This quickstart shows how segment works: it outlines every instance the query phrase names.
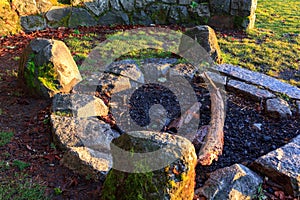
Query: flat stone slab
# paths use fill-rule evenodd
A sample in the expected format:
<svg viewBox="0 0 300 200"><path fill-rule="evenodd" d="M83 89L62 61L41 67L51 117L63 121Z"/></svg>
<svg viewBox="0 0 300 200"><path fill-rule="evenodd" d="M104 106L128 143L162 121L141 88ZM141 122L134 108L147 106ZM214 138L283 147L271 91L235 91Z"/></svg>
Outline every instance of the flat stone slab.
<svg viewBox="0 0 300 200"><path fill-rule="evenodd" d="M204 186L200 188L195 191L196 195L200 195L204 196L208 199L217 199L215 200L236 199L242 200L251 199L255 195L259 186L263 181L257 174L246 167L240 164L234 164L232 166L220 169L215 171L211 173L209 179L206 181Z"/></svg>
<svg viewBox="0 0 300 200"><path fill-rule="evenodd" d="M266 102L266 109L267 115L268 113L271 117L280 118L286 118L290 116L292 116L292 112L291 112L289 104L284 100L279 98L274 98L276 99L268 99Z"/></svg>
<svg viewBox="0 0 300 200"><path fill-rule="evenodd" d="M231 89L236 90L240 92L253 98L254 99L258 100L262 99L275 98L276 96L270 92L266 90L260 89L253 85L248 84L240 81L234 80L229 80L228 84L226 85Z"/></svg>
<svg viewBox="0 0 300 200"><path fill-rule="evenodd" d="M252 168L258 171L272 179L277 183L281 184L290 195L300 196L300 135L299 135L294 139L290 143L263 156L254 161L251 167Z"/></svg>
<svg viewBox="0 0 300 200"><path fill-rule="evenodd" d="M221 64L223 65L219 65L215 66L215 69L222 73L246 81L244 82L249 82L253 84L262 86L272 91L281 93L285 94L291 98L294 99L300 99L300 89L296 87L278 80L272 77L256 72L255 72L242 68L228 64Z"/></svg>

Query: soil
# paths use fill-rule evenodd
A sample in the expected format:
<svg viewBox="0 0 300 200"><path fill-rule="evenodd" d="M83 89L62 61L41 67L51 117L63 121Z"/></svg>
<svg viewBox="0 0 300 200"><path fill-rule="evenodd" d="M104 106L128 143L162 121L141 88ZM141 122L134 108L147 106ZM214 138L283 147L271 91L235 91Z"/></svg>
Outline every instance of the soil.
<svg viewBox="0 0 300 200"><path fill-rule="evenodd" d="M59 162L64 152L54 147L53 149L51 132L49 121L50 108L51 102L45 100L33 98L26 94L26 90L18 83L16 73L18 66L18 62L16 58L21 56L22 51L31 40L37 37L53 38L62 40L71 34L75 37L81 37L86 33L93 32L97 34L96 40L103 40L106 34L118 30L133 28L133 26L119 26L115 27L103 27L79 28L80 34L74 34L73 29L49 29L28 34L23 33L18 35L0 38L0 61L1 65L0 70L1 77L0 82L0 106L1 110L0 119L0 131L10 131L14 133L14 137L10 143L0 148L0 160L11 162L16 159L31 163L30 167L24 170L34 181L46 186L46 194L53 199L99 199L102 183L92 180L87 177L83 177L60 165ZM207 178L207 173L223 167L232 165L234 163L242 163L246 165L257 158L289 142L291 139L300 134L299 128L300 124L299 116L295 116L284 120L278 120L265 116L262 105L231 93L228 93L225 128L224 148L223 155L219 157L218 161L207 167L197 166L197 177L196 181L197 187L201 186ZM205 89L199 89L199 96L202 101L200 126L209 124L210 119L210 105L209 96ZM279 192L281 196L284 192L277 184L267 180L263 186L270 198L281 199L275 195ZM19 169L12 167L4 172L0 171L0 177L11 176ZM60 195L54 195L54 189L58 187L64 192ZM254 122L262 124L262 130L259 130L253 126ZM285 199L294 199L286 195ZM171 27L175 29L181 29L178 27ZM158 101L155 98L152 103ZM77 61L79 65L81 61Z"/></svg>

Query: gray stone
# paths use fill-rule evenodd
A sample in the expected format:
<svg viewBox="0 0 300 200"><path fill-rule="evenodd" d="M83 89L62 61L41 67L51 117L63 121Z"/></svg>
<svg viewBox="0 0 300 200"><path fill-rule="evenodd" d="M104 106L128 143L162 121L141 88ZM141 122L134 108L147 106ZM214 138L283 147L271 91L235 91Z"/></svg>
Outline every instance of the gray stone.
<svg viewBox="0 0 300 200"><path fill-rule="evenodd" d="M76 64L68 48L62 41L54 40L49 39L37 38L30 43L24 51L21 59L25 62L20 63L18 73L19 79L23 81L26 85L30 94L47 99L57 93L68 93L72 90L73 86L77 84L81 80L81 76Z"/></svg>
<svg viewBox="0 0 300 200"><path fill-rule="evenodd" d="M34 31L41 30L46 28L46 22L44 18L38 15L33 15L29 16L22 16L20 21L21 23L22 28L26 31L24 32L29 32Z"/></svg>
<svg viewBox="0 0 300 200"><path fill-rule="evenodd" d="M143 68L145 79L146 80L150 82L152 81L155 82L161 77L167 77L169 70L173 64L178 60L176 59L166 59L154 58L152 59L147 59L142 62L141 67Z"/></svg>
<svg viewBox="0 0 300 200"><path fill-rule="evenodd" d="M260 89L255 86L248 84L247 83L235 80L229 80L227 87L232 90L237 91L240 93L244 94L255 100L257 100L259 101L263 99L275 98L276 96L268 91L266 90Z"/></svg>
<svg viewBox="0 0 300 200"><path fill-rule="evenodd" d="M120 0L120 4L121 4L125 11L130 12L132 12L134 9L134 4L135 0Z"/></svg>
<svg viewBox="0 0 300 200"><path fill-rule="evenodd" d="M84 118L76 118L68 116L63 116L52 114L51 119L52 130L54 137L54 142L61 148L65 149L66 151L61 161L62 164L82 175L89 175L94 178L103 180L106 174L112 165L112 159L110 151L110 144L113 139L119 137L119 133L112 130L109 125L101 121L94 117Z"/></svg>
<svg viewBox="0 0 300 200"><path fill-rule="evenodd" d="M179 4L182 5L190 5L192 1L193 0L179 0Z"/></svg>
<svg viewBox="0 0 300 200"><path fill-rule="evenodd" d="M55 112L65 112L69 113L73 116L76 117L80 117L84 118L92 116L107 116L108 114L109 109L108 108L100 98L96 98L95 96L83 94L56 94L53 99L52 106L52 111Z"/></svg>
<svg viewBox="0 0 300 200"><path fill-rule="evenodd" d="M255 12L257 5L257 0L232 0L231 3L231 8L230 13L231 15L245 17L252 16Z"/></svg>
<svg viewBox="0 0 300 200"><path fill-rule="evenodd" d="M135 6L136 4L136 8L142 9L141 8L143 9L148 5L155 2L157 0L140 0L136 1L136 2Z"/></svg>
<svg viewBox="0 0 300 200"><path fill-rule="evenodd" d="M226 85L227 77L214 72L206 71L207 74L212 80L216 85L219 85L223 87ZM200 74L201 77L204 78L204 74Z"/></svg>
<svg viewBox="0 0 300 200"><path fill-rule="evenodd" d="M111 25L124 24L128 25L130 22L129 23L129 18L127 14L123 12L119 11L110 11L106 13L106 14L99 18L98 23L100 25Z"/></svg>
<svg viewBox="0 0 300 200"><path fill-rule="evenodd" d="M288 144L265 155L259 158L252 164L251 168L258 171L263 174L267 176L277 183L282 185L282 186L287 193L294 196L300 196L300 134Z"/></svg>
<svg viewBox="0 0 300 200"><path fill-rule="evenodd" d="M108 0L93 0L95 1L88 0L84 0L84 5L96 15L99 16L103 13L108 10L109 6L108 4Z"/></svg>
<svg viewBox="0 0 300 200"><path fill-rule="evenodd" d="M70 7L57 6L53 6L45 15L48 22L48 26L52 28L56 28L61 26L63 27L67 27L68 25L68 21L71 14L72 8Z"/></svg>
<svg viewBox="0 0 300 200"><path fill-rule="evenodd" d="M16 8L20 16L25 16L38 14L39 13L37 7L36 8L36 4L35 0L13 0L11 1L12 3Z"/></svg>
<svg viewBox="0 0 300 200"><path fill-rule="evenodd" d="M215 15L226 14L230 14L230 10L231 0L210 0L209 2L211 10L211 12Z"/></svg>
<svg viewBox="0 0 300 200"><path fill-rule="evenodd" d="M106 67L105 72L110 73L116 74L117 75L121 75L130 79L136 81L140 83L144 83L144 76L141 70L138 68L137 63L133 60L121 60L123 61L119 61L111 63L110 65Z"/></svg>
<svg viewBox="0 0 300 200"><path fill-rule="evenodd" d="M104 183L101 199L125 199L133 199L138 196L143 199L193 199L194 193L196 156L194 147L190 141L185 138L179 136L161 132L152 132L143 131L139 132L132 132L128 134L124 134L113 141L114 146L112 146L113 168L109 173Z"/></svg>
<svg viewBox="0 0 300 200"><path fill-rule="evenodd" d="M84 9L80 8L73 8L72 11L72 13L69 20L69 27L73 27L72 28L79 26L93 26L97 24L97 23L93 17L89 14L89 12Z"/></svg>
<svg viewBox="0 0 300 200"><path fill-rule="evenodd" d="M292 112L291 112L289 104L284 100L279 98L276 98L272 99L268 99L266 102L266 112L271 116L277 118L286 118L290 116L292 116Z"/></svg>
<svg viewBox="0 0 300 200"><path fill-rule="evenodd" d="M199 70L192 65L188 64L179 63L172 67L172 70L170 70L170 76L174 76L179 75L190 78L190 79L194 78L194 77L198 71Z"/></svg>
<svg viewBox="0 0 300 200"><path fill-rule="evenodd" d="M188 10L186 6L171 6L169 13L169 22L172 23L187 22L189 18L189 15Z"/></svg>
<svg viewBox="0 0 300 200"><path fill-rule="evenodd" d="M151 20L156 24L167 24L169 19L168 12L169 14L170 7L169 5L163 4L154 4L147 7L146 12L147 15L150 16L151 16Z"/></svg>
<svg viewBox="0 0 300 200"><path fill-rule="evenodd" d="M198 5L196 9L196 12L199 17L208 17L206 18L210 17L211 13L210 15L209 5L208 4L204 4L202 3Z"/></svg>
<svg viewBox="0 0 300 200"><path fill-rule="evenodd" d="M300 101L300 89L296 87L278 80L278 79L256 72L255 72L239 67L228 64L221 64L223 65L218 65L214 68L222 73L229 75L242 80L246 82L249 82L253 84L262 86L269 89L269 90L280 93L285 94L291 98L294 99L299 99Z"/></svg>
<svg viewBox="0 0 300 200"><path fill-rule="evenodd" d="M132 24L135 24L148 26L153 23L150 17L142 10L139 12L137 12L137 11L133 13L132 20Z"/></svg>
<svg viewBox="0 0 300 200"><path fill-rule="evenodd" d="M202 26L197 26L193 28L187 30L184 34L190 37L195 40L204 48L214 61L220 63L222 59L221 57L221 53L220 48L218 44L217 38L215 33L213 29L206 25L200 25Z"/></svg>
<svg viewBox="0 0 300 200"><path fill-rule="evenodd" d="M114 10L118 11L122 9L120 4L119 0L110 0L110 4L113 10Z"/></svg>
<svg viewBox="0 0 300 200"><path fill-rule="evenodd" d="M203 195L208 199L235 199L242 200L251 199L256 193L259 186L263 181L261 177L260 177L255 173L246 167L240 164L234 164L232 166L220 169L211 173L208 180L207 180L202 188L196 189L195 193L199 195Z"/></svg>

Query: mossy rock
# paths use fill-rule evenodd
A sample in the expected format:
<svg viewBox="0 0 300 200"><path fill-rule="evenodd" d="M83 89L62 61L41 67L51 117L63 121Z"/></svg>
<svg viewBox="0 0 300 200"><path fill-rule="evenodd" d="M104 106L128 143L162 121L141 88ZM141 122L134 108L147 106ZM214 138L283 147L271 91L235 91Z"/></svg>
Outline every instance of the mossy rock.
<svg viewBox="0 0 300 200"><path fill-rule="evenodd" d="M28 90L29 94L39 97L47 98L51 97L55 94L60 93L69 93L74 85L80 81L81 77L78 69L76 64L71 55L67 47L62 41L38 38L32 41L24 51L20 60L18 75L20 80L25 84Z"/></svg>
<svg viewBox="0 0 300 200"><path fill-rule="evenodd" d="M113 157L113 167L108 174L103 187L101 200L130 200L134 199L143 200L152 200L167 199L171 200L184 199L189 200L193 199L194 193L195 176L196 156L194 147L191 142L184 138L164 133L143 131L139 132L132 132L130 134L123 134L118 138L113 140L111 148ZM144 159L134 160L134 154L138 155L145 153ZM165 165L159 166L164 159L172 161ZM119 151L121 148L125 152L129 152L128 157ZM164 153L154 154L162 149ZM173 159L168 159L173 157ZM158 165L156 169L156 164Z"/></svg>

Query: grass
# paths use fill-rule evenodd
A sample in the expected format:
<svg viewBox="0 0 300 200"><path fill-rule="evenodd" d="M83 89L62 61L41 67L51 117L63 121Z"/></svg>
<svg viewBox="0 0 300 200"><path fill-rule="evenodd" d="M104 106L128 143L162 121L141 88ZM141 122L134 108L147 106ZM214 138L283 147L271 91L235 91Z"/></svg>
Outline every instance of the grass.
<svg viewBox="0 0 300 200"><path fill-rule="evenodd" d="M223 52L223 58L225 63L230 63L236 65L255 71L261 72L274 77L285 80L285 81L297 86L300 87L299 60L300 50L299 46L300 42L300 17L299 13L300 7L300 1L296 0L262 0L258 2L258 6L256 12L256 20L255 24L256 28L247 32L247 38L241 38L233 36L226 36L218 34L220 48ZM290 75L297 77L294 79L289 79Z"/></svg>
<svg viewBox="0 0 300 200"><path fill-rule="evenodd" d="M10 142L13 136L13 133L11 132L0 132L0 147L5 145Z"/></svg>

